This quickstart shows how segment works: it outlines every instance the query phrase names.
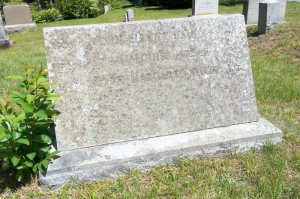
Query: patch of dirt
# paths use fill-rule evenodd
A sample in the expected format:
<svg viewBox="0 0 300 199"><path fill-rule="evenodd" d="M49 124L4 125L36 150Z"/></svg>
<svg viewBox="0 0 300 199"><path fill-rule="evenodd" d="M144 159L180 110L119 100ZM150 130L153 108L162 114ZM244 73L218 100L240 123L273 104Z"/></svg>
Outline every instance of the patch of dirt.
<svg viewBox="0 0 300 199"><path fill-rule="evenodd" d="M257 52L262 53L270 54L274 56L286 56L291 58L295 62L297 66L300 66L300 26L295 24L291 24L287 23L288 24L283 24L278 27L273 29L262 35L257 35L255 27L249 27L247 31L248 33L248 37L249 45L250 49Z"/></svg>

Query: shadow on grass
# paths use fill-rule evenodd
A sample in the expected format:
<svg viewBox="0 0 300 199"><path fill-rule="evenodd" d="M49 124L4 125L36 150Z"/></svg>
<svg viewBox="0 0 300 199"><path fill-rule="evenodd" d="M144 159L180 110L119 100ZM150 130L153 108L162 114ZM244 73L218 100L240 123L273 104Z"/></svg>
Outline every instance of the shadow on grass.
<svg viewBox="0 0 300 199"><path fill-rule="evenodd" d="M121 7L123 8L122 9L130 8L134 8L134 6L132 5L125 5Z"/></svg>
<svg viewBox="0 0 300 199"><path fill-rule="evenodd" d="M17 181L16 177L11 166L8 161L4 160L0 160L0 169L1 167L0 174L0 194L1 194L5 193L3 192L9 190L12 192L14 192L16 191L22 187L32 182L31 181L29 178L25 178L21 183Z"/></svg>

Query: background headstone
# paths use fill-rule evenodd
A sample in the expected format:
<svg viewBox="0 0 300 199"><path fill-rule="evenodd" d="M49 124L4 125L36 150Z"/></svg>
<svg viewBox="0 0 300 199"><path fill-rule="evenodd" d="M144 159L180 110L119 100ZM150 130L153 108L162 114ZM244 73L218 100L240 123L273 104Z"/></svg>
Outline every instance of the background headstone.
<svg viewBox="0 0 300 199"><path fill-rule="evenodd" d="M31 8L27 5L14 5L10 6L5 6L3 7L3 11L4 13L6 26L5 27L6 31L10 33L13 32L18 32L29 29L35 29L37 28L36 24L32 22L32 17L30 9Z"/></svg>
<svg viewBox="0 0 300 199"><path fill-rule="evenodd" d="M192 15L196 16L197 15L217 14L218 14L218 0L193 0L192 7Z"/></svg>
<svg viewBox="0 0 300 199"><path fill-rule="evenodd" d="M259 3L265 1L263 0L244 0L243 14L245 17L246 24L258 24L259 8ZM280 4L279 13L279 21L284 23L286 10L287 0L279 0Z"/></svg>
<svg viewBox="0 0 300 199"><path fill-rule="evenodd" d="M107 5L105 6L104 7L104 13L107 13L109 10L109 6Z"/></svg>
<svg viewBox="0 0 300 199"><path fill-rule="evenodd" d="M127 11L124 15L124 22L128 22L128 18Z"/></svg>
<svg viewBox="0 0 300 199"><path fill-rule="evenodd" d="M0 48L3 48L8 47L10 43L9 42L8 38L6 36L5 30L3 24L1 13L0 14Z"/></svg>
<svg viewBox="0 0 300 199"><path fill-rule="evenodd" d="M279 16L280 2L275 0L265 0L267 1L260 2L259 5L259 15L258 28L258 32L259 34L263 34L267 32L266 31L279 25Z"/></svg>
<svg viewBox="0 0 300 199"><path fill-rule="evenodd" d="M136 22L48 28L44 29L45 44L47 55L47 64L49 68L49 78L58 85L55 89L63 101L55 106L60 113L56 122L56 137L58 149L62 151L59 158L50 165L46 176L39 178L43 186L56 186L73 177L83 180L92 180L119 175L130 169L157 165L172 161L179 157L244 151L254 147L262 147L267 140L276 143L281 141L281 131L265 120L258 118L245 25L243 15L236 15L214 15L184 18L140 21Z"/></svg>
<svg viewBox="0 0 300 199"><path fill-rule="evenodd" d="M132 9L128 9L130 10L127 10L126 14L127 12L127 19L130 23L130 21L134 21L134 11Z"/></svg>

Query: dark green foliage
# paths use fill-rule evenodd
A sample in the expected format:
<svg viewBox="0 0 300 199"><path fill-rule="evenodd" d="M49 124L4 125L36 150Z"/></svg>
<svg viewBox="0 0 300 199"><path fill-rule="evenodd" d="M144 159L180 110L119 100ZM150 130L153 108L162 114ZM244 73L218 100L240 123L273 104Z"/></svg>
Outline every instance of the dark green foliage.
<svg viewBox="0 0 300 199"><path fill-rule="evenodd" d="M63 20L63 18L59 11L58 10L54 8L50 8L50 9L38 11L38 12L33 13L33 20L37 23L45 23L50 22Z"/></svg>
<svg viewBox="0 0 300 199"><path fill-rule="evenodd" d="M148 5L151 6L161 6L172 9L183 8L191 8L192 6L192 0L175 0L177 1L171 0L144 0L143 3Z"/></svg>
<svg viewBox="0 0 300 199"><path fill-rule="evenodd" d="M54 106L53 100L58 99L58 98L49 87L50 83L48 81L46 70L42 69L37 73L34 73L34 68L29 66L25 71L23 76L9 76L9 78L21 81L21 85L22 91L15 91L11 93L8 101L1 99L0 102L0 160L9 159L15 172L18 181L22 181L23 177L31 177L39 171L45 173L49 163L58 152L51 147L52 141L50 130L56 116L56 112L53 110Z"/></svg>
<svg viewBox="0 0 300 199"><path fill-rule="evenodd" d="M99 8L102 9L104 8L104 6L109 4L112 9L118 9L122 8L122 6L127 2L123 0L99 0L97 5L98 5Z"/></svg>
<svg viewBox="0 0 300 199"><path fill-rule="evenodd" d="M93 0L58 0L57 2L56 0L56 5L62 14L64 19L72 19L81 18L96 17L100 15L101 11L95 4Z"/></svg>

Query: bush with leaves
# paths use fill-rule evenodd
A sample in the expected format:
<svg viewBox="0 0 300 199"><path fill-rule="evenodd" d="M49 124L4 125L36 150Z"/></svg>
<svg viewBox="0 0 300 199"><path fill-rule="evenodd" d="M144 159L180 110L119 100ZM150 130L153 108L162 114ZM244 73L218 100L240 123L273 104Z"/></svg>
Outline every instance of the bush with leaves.
<svg viewBox="0 0 300 199"><path fill-rule="evenodd" d="M21 85L22 91L14 91L9 96L9 100L0 99L0 160L9 159L14 170L18 181L22 181L23 177L31 177L37 174L38 171L45 173L49 163L58 152L52 147L51 128L57 115L54 109L54 105L53 100L59 100L58 96L54 94L52 90L49 89L50 84L47 77L47 70L43 69L39 70L39 72L34 72L34 67L28 67L22 76L10 76L7 78L15 79L21 81Z"/></svg>
<svg viewBox="0 0 300 199"><path fill-rule="evenodd" d="M123 6L129 2L125 0L98 0L98 3L97 4L99 8L103 10L105 5L110 5L110 8L113 9L121 9L122 7Z"/></svg>
<svg viewBox="0 0 300 199"><path fill-rule="evenodd" d="M59 21L63 20L63 18L61 14L58 10L54 8L51 8L49 9L36 12L33 13L33 20L37 23L45 23L50 22Z"/></svg>
<svg viewBox="0 0 300 199"><path fill-rule="evenodd" d="M54 3L56 3L56 5L62 14L64 19L72 19L81 18L96 17L100 15L101 14L101 10L97 7L94 1L95 0L71 0L73 1L67 0L58 0Z"/></svg>

